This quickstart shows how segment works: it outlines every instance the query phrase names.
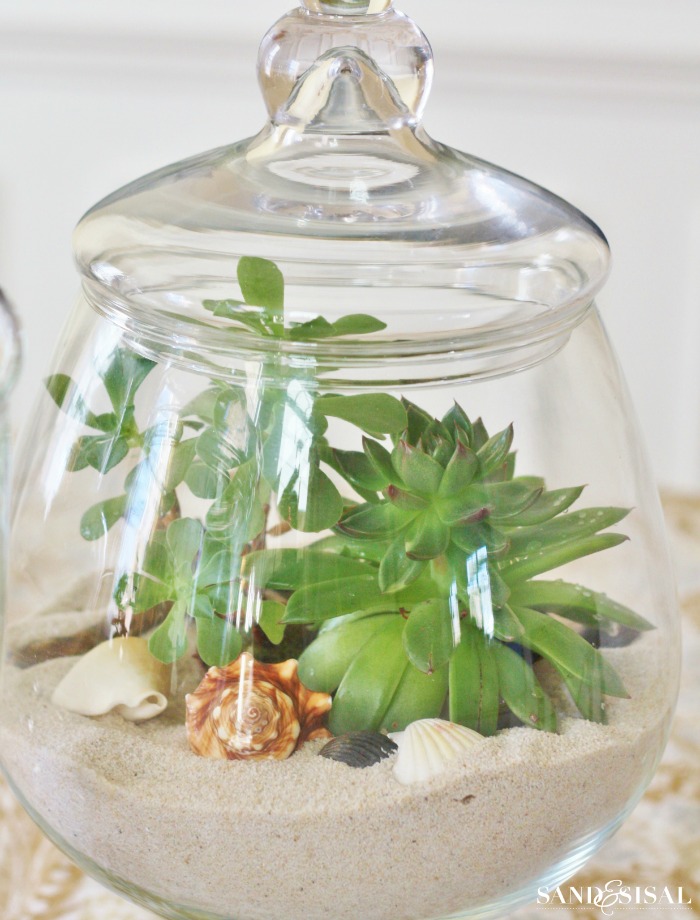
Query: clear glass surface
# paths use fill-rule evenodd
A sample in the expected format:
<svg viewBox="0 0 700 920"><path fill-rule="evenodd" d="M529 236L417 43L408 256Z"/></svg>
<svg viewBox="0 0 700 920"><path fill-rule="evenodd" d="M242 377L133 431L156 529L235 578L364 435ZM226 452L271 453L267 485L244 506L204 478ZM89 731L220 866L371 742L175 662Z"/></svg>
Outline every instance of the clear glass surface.
<svg viewBox="0 0 700 920"><path fill-rule="evenodd" d="M572 874L628 814L652 776L666 739L679 679L677 610L660 510L626 391L592 299L608 272L608 248L600 231L571 206L526 181L431 141L419 124L432 73L429 45L416 27L385 3L311 0L275 25L261 45L260 76L271 122L257 137L166 169L116 193L83 218L74 240L84 288L45 384L19 459L11 586L1 681L0 751L9 780L34 818L86 871L165 917L194 920L410 920L498 916Z"/></svg>

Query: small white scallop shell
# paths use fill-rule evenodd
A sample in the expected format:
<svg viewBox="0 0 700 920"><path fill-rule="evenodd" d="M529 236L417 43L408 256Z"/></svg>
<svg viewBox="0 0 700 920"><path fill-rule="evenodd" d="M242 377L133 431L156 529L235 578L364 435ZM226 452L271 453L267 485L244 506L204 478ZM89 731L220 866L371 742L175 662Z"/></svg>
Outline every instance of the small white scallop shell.
<svg viewBox="0 0 700 920"><path fill-rule="evenodd" d="M403 732L390 734L390 737L398 744L398 753L393 770L398 781L406 785L416 782L427 780L443 772L450 763L460 757L464 751L484 740L480 734L466 727L442 719L422 719L409 724Z"/></svg>
<svg viewBox="0 0 700 920"><path fill-rule="evenodd" d="M168 703L167 695L170 679L170 668L153 657L149 651L147 640L134 637L108 639L81 657L56 687L52 696L52 703L70 711L89 716L98 716L113 711L129 721L143 721L157 716L164 711Z"/></svg>

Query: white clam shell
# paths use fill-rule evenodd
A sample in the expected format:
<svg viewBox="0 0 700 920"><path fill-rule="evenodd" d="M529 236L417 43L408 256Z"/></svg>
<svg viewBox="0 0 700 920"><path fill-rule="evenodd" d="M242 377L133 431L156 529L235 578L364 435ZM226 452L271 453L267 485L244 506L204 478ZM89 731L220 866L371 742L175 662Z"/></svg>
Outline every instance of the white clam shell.
<svg viewBox="0 0 700 920"><path fill-rule="evenodd" d="M52 696L52 703L70 711L88 716L98 716L113 711L129 721L141 721L153 718L164 711L168 703L167 695L170 679L170 668L151 656L146 639L134 637L112 639L102 643L81 657L57 686Z"/></svg>
<svg viewBox="0 0 700 920"><path fill-rule="evenodd" d="M458 758L468 749L484 740L480 734L466 727L442 719L425 719L410 723L403 732L390 734L390 737L398 744L398 753L393 770L396 779L405 785L427 780L443 772L450 763Z"/></svg>

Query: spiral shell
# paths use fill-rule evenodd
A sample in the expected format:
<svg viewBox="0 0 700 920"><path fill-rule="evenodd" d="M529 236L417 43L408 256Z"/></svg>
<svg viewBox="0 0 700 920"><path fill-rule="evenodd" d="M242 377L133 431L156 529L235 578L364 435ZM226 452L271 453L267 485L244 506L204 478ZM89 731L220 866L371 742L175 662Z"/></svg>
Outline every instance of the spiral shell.
<svg viewBox="0 0 700 920"><path fill-rule="evenodd" d="M425 719L410 723L403 732L389 735L398 744L398 753L393 772L398 781L404 784L428 780L444 771L450 763L459 758L465 751L484 740L480 734L466 727L440 719Z"/></svg>
<svg viewBox="0 0 700 920"><path fill-rule="evenodd" d="M168 704L167 694L170 680L170 668L153 657L149 651L147 640L135 637L113 638L99 644L80 658L55 688L52 698L54 704L70 711L89 716L98 716L113 711L129 721L143 721L157 716L164 711Z"/></svg>
<svg viewBox="0 0 700 920"><path fill-rule="evenodd" d="M186 725L190 746L194 752L204 757L234 760L242 759L259 760L288 758L304 741L331 736L322 723L331 706L331 698L328 694L309 691L300 681L297 674L297 661L293 659L277 664L257 663L248 653L243 653L236 661L224 668L211 667L197 689L186 697Z"/></svg>
<svg viewBox="0 0 700 920"><path fill-rule="evenodd" d="M355 731L333 738L319 751L320 756L341 762L351 767L358 768L365 768L373 765L388 757L398 749L396 743L386 736L372 731Z"/></svg>

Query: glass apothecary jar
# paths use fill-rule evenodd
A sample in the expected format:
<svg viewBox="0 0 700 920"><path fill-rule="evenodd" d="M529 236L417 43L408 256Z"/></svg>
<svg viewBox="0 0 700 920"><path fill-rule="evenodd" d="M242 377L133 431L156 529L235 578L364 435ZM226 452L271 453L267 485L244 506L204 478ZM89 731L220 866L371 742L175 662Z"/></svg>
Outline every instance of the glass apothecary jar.
<svg viewBox="0 0 700 920"><path fill-rule="evenodd" d="M57 353L20 459L2 683L1 749L5 769L23 803L45 831L89 873L166 917L205 920L417 920L497 916L569 876L620 825L645 788L661 755L677 690L678 631L660 511L623 384L593 301L608 271L608 247L600 231L575 208L521 178L432 141L420 125L433 70L430 48L419 28L385 2L306 2L271 29L260 48L260 80L271 120L257 137L177 164L126 187L85 215L74 238L83 292Z"/></svg>

